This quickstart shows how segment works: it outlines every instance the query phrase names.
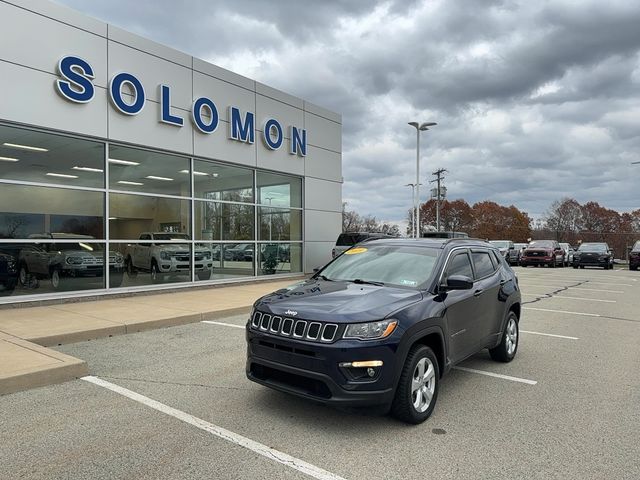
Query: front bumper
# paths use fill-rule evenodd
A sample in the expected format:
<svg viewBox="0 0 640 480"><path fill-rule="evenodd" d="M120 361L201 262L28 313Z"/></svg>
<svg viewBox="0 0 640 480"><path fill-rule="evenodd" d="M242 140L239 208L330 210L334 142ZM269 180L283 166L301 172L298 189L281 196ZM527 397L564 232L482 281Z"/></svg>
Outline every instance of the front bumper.
<svg viewBox="0 0 640 480"><path fill-rule="evenodd" d="M529 265L544 265L549 264L553 262L553 257L543 256L532 256L528 257L521 257L520 264L524 266Z"/></svg>
<svg viewBox="0 0 640 480"><path fill-rule="evenodd" d="M396 352L398 345L391 337L385 341L362 342L355 340L339 340L330 344L300 341L264 333L247 328L247 351L246 374L249 380L277 390L325 404L348 407L371 406L389 406L393 400L396 371ZM372 378L354 379L345 368L338 366L343 362L352 362L360 360L383 360L383 366L376 369L376 375Z"/></svg>
<svg viewBox="0 0 640 480"><path fill-rule="evenodd" d="M582 258L576 259L574 258L572 266L593 266L607 268L611 263L609 259L587 258Z"/></svg>
<svg viewBox="0 0 640 480"><path fill-rule="evenodd" d="M159 269L161 273L182 273L186 274L190 273L190 261L189 257L184 260L173 257L168 260L161 259L158 263ZM195 265L195 271L198 272L205 271L213 269L213 263L212 259L200 259L196 258Z"/></svg>

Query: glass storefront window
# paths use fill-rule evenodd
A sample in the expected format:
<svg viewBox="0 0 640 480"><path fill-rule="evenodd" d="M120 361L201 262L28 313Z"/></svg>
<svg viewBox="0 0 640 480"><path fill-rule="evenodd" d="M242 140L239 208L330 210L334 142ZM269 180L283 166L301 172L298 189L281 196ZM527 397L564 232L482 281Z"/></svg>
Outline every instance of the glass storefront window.
<svg viewBox="0 0 640 480"><path fill-rule="evenodd" d="M124 260L124 266L125 274L120 286L125 287L130 287L183 282L191 282L191 244L180 242L189 238L184 234L167 234L149 235L143 234L141 241L128 243L110 243L113 253L120 255ZM199 264L195 273L198 277L211 272L212 264L211 258L203 259L200 252L196 249L196 260ZM153 236L157 241L152 240Z"/></svg>
<svg viewBox="0 0 640 480"><path fill-rule="evenodd" d="M109 185L111 189L179 196L190 197L190 162L188 158L126 147L110 145L109 152Z"/></svg>
<svg viewBox="0 0 640 480"><path fill-rule="evenodd" d="M302 243L259 243L260 261L258 268L258 275L270 275L288 273L302 272Z"/></svg>
<svg viewBox="0 0 640 480"><path fill-rule="evenodd" d="M92 237L72 236L56 237L57 241L53 238L41 234L39 241L20 243L0 243L0 296L10 296L101 289L105 288L105 243L94 243ZM109 258L111 286L120 286L125 262L122 257L111 254Z"/></svg>
<svg viewBox="0 0 640 480"><path fill-rule="evenodd" d="M114 193L110 193L109 218L110 238L116 240L138 240L143 233L168 232L188 234L190 223L190 201L170 198Z"/></svg>
<svg viewBox="0 0 640 480"><path fill-rule="evenodd" d="M195 223L194 227L196 240L254 240L254 215L255 207L251 205L230 204L224 203L196 201L195 206Z"/></svg>
<svg viewBox="0 0 640 480"><path fill-rule="evenodd" d="M302 207L302 183L300 178L265 172L257 172L257 203L275 207L292 207L297 208Z"/></svg>
<svg viewBox="0 0 640 480"><path fill-rule="evenodd" d="M25 239L46 233L54 233L76 235L87 235L97 239L104 239L103 221L104 193L51 187L39 187L26 185L2 184L0 188L0 238Z"/></svg>
<svg viewBox="0 0 640 480"><path fill-rule="evenodd" d="M210 274L204 273L196 276L196 281L215 280L221 280L254 275L254 259L255 243L249 243L233 244L225 243L198 242L196 244L196 270L198 267L199 250L205 257L209 251L212 262L212 268Z"/></svg>
<svg viewBox="0 0 640 480"><path fill-rule="evenodd" d="M104 188L104 144L96 142L0 125L0 178L32 182L56 184L72 187L83 187Z"/></svg>
<svg viewBox="0 0 640 480"><path fill-rule="evenodd" d="M277 208L262 207L258 207L259 231L259 240L275 241L302 240L302 211Z"/></svg>
<svg viewBox="0 0 640 480"><path fill-rule="evenodd" d="M253 171L249 169L229 166L207 161L194 160L194 181L195 197L212 200L253 203Z"/></svg>

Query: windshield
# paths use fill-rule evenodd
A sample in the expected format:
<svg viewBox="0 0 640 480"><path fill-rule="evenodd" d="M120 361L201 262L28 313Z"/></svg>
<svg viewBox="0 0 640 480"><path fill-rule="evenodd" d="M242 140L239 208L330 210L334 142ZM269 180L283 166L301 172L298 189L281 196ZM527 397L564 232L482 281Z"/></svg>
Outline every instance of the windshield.
<svg viewBox="0 0 640 480"><path fill-rule="evenodd" d="M607 247L605 244L591 243L587 243L580 245L580 246L578 250L581 251L605 252L607 252Z"/></svg>
<svg viewBox="0 0 640 480"><path fill-rule="evenodd" d="M397 245L370 245L366 247L359 247L350 249L320 272L320 276L328 280L339 281L348 281L361 280L367 282L381 282L387 285L407 287L417 287L425 283L431 275L440 249L421 247Z"/></svg>
<svg viewBox="0 0 640 480"><path fill-rule="evenodd" d="M541 240L543 241L533 241L529 244L529 248L553 248L553 242L551 241L547 241Z"/></svg>
<svg viewBox="0 0 640 480"><path fill-rule="evenodd" d="M165 240L163 241L170 240L168 241L175 240L189 240L189 236L187 234L173 233L161 233L159 234L154 234L154 239L157 240Z"/></svg>
<svg viewBox="0 0 640 480"><path fill-rule="evenodd" d="M633 250L640 250L640 240L636 242L633 248Z"/></svg>
<svg viewBox="0 0 640 480"><path fill-rule="evenodd" d="M508 248L509 246L509 241L491 241L489 242L499 248Z"/></svg>

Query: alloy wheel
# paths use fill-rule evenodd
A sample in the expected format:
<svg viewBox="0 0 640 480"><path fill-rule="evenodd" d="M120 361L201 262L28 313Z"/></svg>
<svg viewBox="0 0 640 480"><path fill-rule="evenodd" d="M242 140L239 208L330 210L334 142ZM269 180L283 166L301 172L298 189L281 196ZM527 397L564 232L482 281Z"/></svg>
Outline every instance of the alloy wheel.
<svg viewBox="0 0 640 480"><path fill-rule="evenodd" d="M435 368L429 358L423 357L418 362L413 373L411 387L413 408L417 411L421 413L426 411L430 405L434 394L436 381L435 376Z"/></svg>
<svg viewBox="0 0 640 480"><path fill-rule="evenodd" d="M506 333L506 346L507 352L509 356L513 355L517 346L518 335L518 331L516 322L514 318L510 318L507 326Z"/></svg>

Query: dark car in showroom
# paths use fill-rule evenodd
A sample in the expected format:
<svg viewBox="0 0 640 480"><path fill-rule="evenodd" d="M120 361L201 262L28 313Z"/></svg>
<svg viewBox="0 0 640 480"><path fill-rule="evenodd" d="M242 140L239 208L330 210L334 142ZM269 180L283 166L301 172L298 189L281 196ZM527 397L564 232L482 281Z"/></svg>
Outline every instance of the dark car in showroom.
<svg viewBox="0 0 640 480"><path fill-rule="evenodd" d="M640 266L640 240L637 240L629 254L629 269L636 271Z"/></svg>
<svg viewBox="0 0 640 480"><path fill-rule="evenodd" d="M264 296L255 302L246 327L247 353L246 374L249 379L260 384L328 405L368 408L372 412L391 412L394 417L409 423L420 423L430 416L435 406L441 379L454 365L487 347L493 360L508 362L515 357L518 347L521 298L516 274L493 246L482 240L445 239L381 239L370 241L349 250L332 261L307 280Z"/></svg>
<svg viewBox="0 0 640 480"><path fill-rule="evenodd" d="M572 264L573 268L585 268L585 266L590 266L601 267L605 269L613 269L614 259L613 253L606 242L585 242L580 245L577 251L574 252L573 260Z"/></svg>
<svg viewBox="0 0 640 480"><path fill-rule="evenodd" d="M16 286L18 279L17 259L12 255L0 252L0 295L8 295L12 293Z"/></svg>
<svg viewBox="0 0 640 480"><path fill-rule="evenodd" d="M553 268L557 266L563 266L565 262L565 252L556 240L536 240L529 243L529 244L522 252L520 259L520 265L524 267L531 265L535 266L546 265L549 267Z"/></svg>

